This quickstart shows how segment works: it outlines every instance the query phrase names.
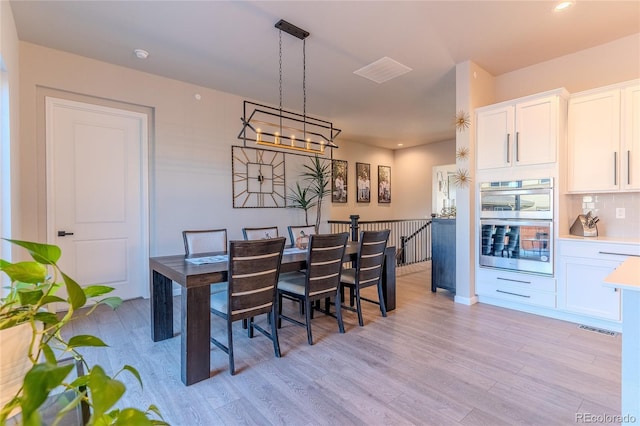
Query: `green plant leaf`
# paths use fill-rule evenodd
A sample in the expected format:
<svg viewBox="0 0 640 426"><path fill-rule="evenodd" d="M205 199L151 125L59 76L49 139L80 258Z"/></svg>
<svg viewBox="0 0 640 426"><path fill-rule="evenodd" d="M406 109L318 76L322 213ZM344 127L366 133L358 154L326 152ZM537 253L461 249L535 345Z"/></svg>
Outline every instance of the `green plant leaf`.
<svg viewBox="0 0 640 426"><path fill-rule="evenodd" d="M57 362L56 357L53 351L49 345L45 344L46 345L42 345L42 349L46 362L50 364L56 364Z"/></svg>
<svg viewBox="0 0 640 426"><path fill-rule="evenodd" d="M41 312L37 312L34 316L34 320L35 319L44 323L45 324L49 325L53 325L57 324L61 321L60 320L56 314L52 312L44 311L39 311Z"/></svg>
<svg viewBox="0 0 640 426"><path fill-rule="evenodd" d="M41 301L41 305L43 306L52 303L67 303L67 301L61 297L49 294L49 295L43 297Z"/></svg>
<svg viewBox="0 0 640 426"><path fill-rule="evenodd" d="M105 347L109 346L99 338L91 335L78 335L70 338L68 342L68 348L85 347Z"/></svg>
<svg viewBox="0 0 640 426"><path fill-rule="evenodd" d="M47 270L45 266L39 263L30 261L31 262L5 263L2 267L2 269L9 277L13 281L33 284L44 283L47 278Z"/></svg>
<svg viewBox="0 0 640 426"><path fill-rule="evenodd" d="M75 309L83 307L86 303L86 297L85 293L78 283L74 280L61 271L62 276L64 281L71 306Z"/></svg>
<svg viewBox="0 0 640 426"><path fill-rule="evenodd" d="M55 265L61 255L61 250L58 246L40 243L9 239L5 239L5 240L28 250L34 260L40 263Z"/></svg>
<svg viewBox="0 0 640 426"><path fill-rule="evenodd" d="M104 371L100 366L96 365L89 371L89 380L88 384L92 397L93 402L92 406L93 408L92 419L100 419L122 396L126 389L125 385L120 381L113 379L106 375Z"/></svg>
<svg viewBox="0 0 640 426"><path fill-rule="evenodd" d="M73 364L61 366L55 364L41 363L33 366L26 374L23 383L23 395L21 403L22 410L25 418L29 418L44 403L52 389L60 385L73 368Z"/></svg>
<svg viewBox="0 0 640 426"><path fill-rule="evenodd" d="M104 294L107 294L113 291L115 289L112 287L100 285L92 285L90 286L84 287L84 291L87 298L100 296Z"/></svg>
<svg viewBox="0 0 640 426"><path fill-rule="evenodd" d="M112 424L117 425L127 426L134 425L141 426L148 425L152 425L152 423L145 413L140 410L133 408L125 408L119 412L115 422Z"/></svg>
<svg viewBox="0 0 640 426"><path fill-rule="evenodd" d="M106 305L110 307L114 310L118 308L122 303L122 299L118 297L111 297L103 299L98 303Z"/></svg>
<svg viewBox="0 0 640 426"><path fill-rule="evenodd" d="M40 301L43 296L43 290L39 289L22 289L18 291L18 297L20 304L24 306L31 305L37 305Z"/></svg>
<svg viewBox="0 0 640 426"><path fill-rule="evenodd" d="M143 387L143 383L140 375L137 369L129 365L125 365L122 369L123 370L129 371L131 374L135 376L139 383L142 389Z"/></svg>

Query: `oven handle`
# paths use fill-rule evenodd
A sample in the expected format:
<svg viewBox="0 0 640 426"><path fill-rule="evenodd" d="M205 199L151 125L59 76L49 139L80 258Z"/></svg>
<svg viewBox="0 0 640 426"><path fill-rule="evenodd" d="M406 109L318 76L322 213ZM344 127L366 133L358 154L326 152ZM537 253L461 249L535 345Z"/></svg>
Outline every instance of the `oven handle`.
<svg viewBox="0 0 640 426"><path fill-rule="evenodd" d="M501 189L490 189L481 189L481 196L492 195L534 195L541 194L543 195L548 194L551 198L554 191L550 188L541 188L519 189L512 189L514 188L499 190Z"/></svg>

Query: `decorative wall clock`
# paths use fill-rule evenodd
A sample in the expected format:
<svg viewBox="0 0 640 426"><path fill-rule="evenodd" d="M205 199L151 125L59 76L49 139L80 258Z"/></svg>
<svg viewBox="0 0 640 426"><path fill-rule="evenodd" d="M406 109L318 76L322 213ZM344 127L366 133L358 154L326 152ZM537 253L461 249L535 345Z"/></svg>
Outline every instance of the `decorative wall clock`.
<svg viewBox="0 0 640 426"><path fill-rule="evenodd" d="M280 152L237 146L232 146L232 168L233 208L282 208L286 206L285 187L285 162L284 153Z"/></svg>

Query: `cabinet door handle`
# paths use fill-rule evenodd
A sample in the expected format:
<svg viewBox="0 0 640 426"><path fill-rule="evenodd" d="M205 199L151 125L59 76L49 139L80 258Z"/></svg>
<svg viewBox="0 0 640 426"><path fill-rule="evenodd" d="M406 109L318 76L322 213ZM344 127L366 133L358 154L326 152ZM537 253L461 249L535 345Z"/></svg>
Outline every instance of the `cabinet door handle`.
<svg viewBox="0 0 640 426"><path fill-rule="evenodd" d="M614 185L617 185L617 152L614 152Z"/></svg>
<svg viewBox="0 0 640 426"><path fill-rule="evenodd" d="M531 284L531 282L527 281L518 280L505 278L499 277L496 278L499 280L500 280L512 282L527 284Z"/></svg>
<svg viewBox="0 0 640 426"><path fill-rule="evenodd" d="M516 162L519 162L519 132L516 132L515 141L515 148Z"/></svg>
<svg viewBox="0 0 640 426"><path fill-rule="evenodd" d="M640 257L640 255L625 253L609 252L603 251L599 251L599 254L610 255L625 256Z"/></svg>
<svg viewBox="0 0 640 426"><path fill-rule="evenodd" d="M528 295L524 295L516 293L504 291L497 289L496 288L496 292L502 293L505 294L517 296L525 298L529 298L532 296Z"/></svg>
<svg viewBox="0 0 640 426"><path fill-rule="evenodd" d="M511 134L507 133L506 147L507 163L510 163L510 135Z"/></svg>
<svg viewBox="0 0 640 426"><path fill-rule="evenodd" d="M627 150L627 185L630 185L630 172L631 168L630 167L630 150Z"/></svg>

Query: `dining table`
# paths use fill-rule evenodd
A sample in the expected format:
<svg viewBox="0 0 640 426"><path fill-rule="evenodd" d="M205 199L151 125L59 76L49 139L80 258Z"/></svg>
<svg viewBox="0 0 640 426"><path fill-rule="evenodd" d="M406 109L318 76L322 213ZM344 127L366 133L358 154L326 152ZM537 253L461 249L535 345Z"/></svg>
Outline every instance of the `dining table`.
<svg viewBox="0 0 640 426"><path fill-rule="evenodd" d="M181 380L187 386L209 378L211 374L210 365L210 284L228 281L228 263L225 253L201 253L196 255L186 255L182 254L165 256L150 257L149 262L150 273L151 337L154 342L166 340L174 337L173 305L174 301L173 282L181 286L180 299ZM396 297L395 246L386 247L382 278L383 296L387 311L393 311L396 306ZM294 248L286 248L281 261L281 273L296 271L306 269L307 251ZM345 252L344 262L351 262L357 260L358 242L348 242Z"/></svg>

